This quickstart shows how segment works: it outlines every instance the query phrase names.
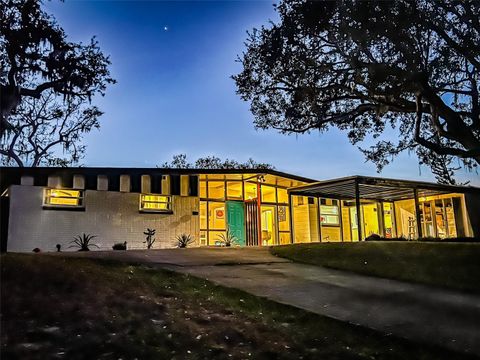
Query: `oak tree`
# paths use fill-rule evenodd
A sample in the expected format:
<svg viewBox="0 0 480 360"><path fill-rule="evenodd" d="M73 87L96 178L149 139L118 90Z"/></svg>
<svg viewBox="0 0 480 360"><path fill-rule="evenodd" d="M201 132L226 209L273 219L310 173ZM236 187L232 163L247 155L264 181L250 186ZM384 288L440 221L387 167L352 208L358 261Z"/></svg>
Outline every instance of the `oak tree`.
<svg viewBox="0 0 480 360"><path fill-rule="evenodd" d="M109 72L110 60L100 49L97 41L93 37L88 44L70 42L65 33L52 16L43 11L41 1L37 0L2 0L0 7L0 61L1 111L0 134L2 141L2 155L8 157L8 162L20 154L5 153L5 144L12 144L13 137L21 137L27 123L31 118L30 113L35 111L36 106L56 97L51 105L51 109L61 106L63 115L69 114L72 106L76 108L75 115L80 111L93 112L97 118L101 113L96 109L88 106L94 95L104 95L108 84L115 83ZM46 114L43 110L42 121L50 117L57 119L56 113ZM75 121L83 118L72 117L67 121ZM70 138L69 142L79 139Z"/></svg>
<svg viewBox="0 0 480 360"><path fill-rule="evenodd" d="M316 131L324 132L333 127L346 131L352 144L374 141L373 145L361 148L367 159L375 163L379 171L403 150L417 153L420 163L430 166L439 181L454 183L453 174L460 164L469 169L475 169L480 163L480 2L473 0L413 0L379 1L350 0L328 1L284 0L276 7L280 21L249 32L245 51L239 59L244 69L234 77L238 94L250 103L256 127L263 129L272 128L286 134Z"/></svg>

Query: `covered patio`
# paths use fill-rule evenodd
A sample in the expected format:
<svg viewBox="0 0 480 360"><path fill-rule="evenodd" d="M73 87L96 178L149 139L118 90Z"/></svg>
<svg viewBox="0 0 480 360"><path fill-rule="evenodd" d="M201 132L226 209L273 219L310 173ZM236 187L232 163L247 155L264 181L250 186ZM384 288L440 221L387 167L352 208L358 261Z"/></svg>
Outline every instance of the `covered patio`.
<svg viewBox="0 0 480 360"><path fill-rule="evenodd" d="M475 236L478 232L478 220L473 218L478 212L480 204L480 188L468 186L456 186L414 181L358 176L342 178L317 182L289 189L290 208L294 242L308 242L299 235L295 237L295 227L299 233L308 229L310 233L310 241L353 241L362 240L374 234L385 238L404 237L411 239L425 237L439 237L444 238L466 236ZM305 196L308 209L302 209L305 203ZM305 220L308 214L308 226ZM321 235L328 232L328 237ZM333 232L336 227L339 231Z"/></svg>

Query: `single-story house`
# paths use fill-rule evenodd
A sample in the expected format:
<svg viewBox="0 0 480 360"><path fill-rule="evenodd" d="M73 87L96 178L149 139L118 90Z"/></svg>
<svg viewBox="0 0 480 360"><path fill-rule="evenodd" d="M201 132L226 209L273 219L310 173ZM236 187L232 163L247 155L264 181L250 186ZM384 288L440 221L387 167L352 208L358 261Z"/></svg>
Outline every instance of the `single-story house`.
<svg viewBox="0 0 480 360"><path fill-rule="evenodd" d="M434 237L443 238L480 236L480 188L469 186L451 186L425 182L354 176L324 181L320 181L272 170L133 168L4 168L0 169L1 203L1 238L3 251L30 252L36 247L44 251L55 251L57 243L65 250L76 250L69 247L74 236L85 234L97 235L93 241L101 249L111 249L113 244L127 242L128 249L146 249L144 232L148 229L156 229L154 248L173 248L177 235L190 234L195 240L195 246L220 246L227 230L235 236L235 246L266 246L280 244L327 241L359 241L375 234L386 238L403 237L411 239L422 237Z"/></svg>

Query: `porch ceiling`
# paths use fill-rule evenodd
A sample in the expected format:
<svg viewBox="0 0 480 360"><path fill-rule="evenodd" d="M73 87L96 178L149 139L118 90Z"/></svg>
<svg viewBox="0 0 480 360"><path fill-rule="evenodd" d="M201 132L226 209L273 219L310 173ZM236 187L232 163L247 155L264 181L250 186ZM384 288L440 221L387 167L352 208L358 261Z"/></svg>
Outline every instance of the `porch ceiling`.
<svg viewBox="0 0 480 360"><path fill-rule="evenodd" d="M457 193L476 192L480 195L480 188L445 185L423 182L379 178L373 177L353 176L351 177L322 181L307 185L288 189L290 194L294 195L320 197L344 199L355 199L357 184L360 198L363 199L387 201L394 201L414 198L414 191L416 188L419 197L450 193Z"/></svg>

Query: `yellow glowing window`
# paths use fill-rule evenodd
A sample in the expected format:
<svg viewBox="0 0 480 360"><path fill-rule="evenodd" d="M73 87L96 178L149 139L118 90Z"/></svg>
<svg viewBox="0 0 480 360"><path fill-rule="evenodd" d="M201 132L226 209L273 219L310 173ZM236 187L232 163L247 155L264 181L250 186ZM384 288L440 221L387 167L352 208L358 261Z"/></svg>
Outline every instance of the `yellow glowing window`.
<svg viewBox="0 0 480 360"><path fill-rule="evenodd" d="M154 195L146 194L140 194L140 211L157 212L171 212L171 196Z"/></svg>
<svg viewBox="0 0 480 360"><path fill-rule="evenodd" d="M77 190L55 189L45 189L44 198L44 206L61 207L83 207L83 191Z"/></svg>
<svg viewBox="0 0 480 360"><path fill-rule="evenodd" d="M339 208L337 200L327 199L320 199L320 219L322 225L330 225L337 226L340 224L339 219Z"/></svg>

